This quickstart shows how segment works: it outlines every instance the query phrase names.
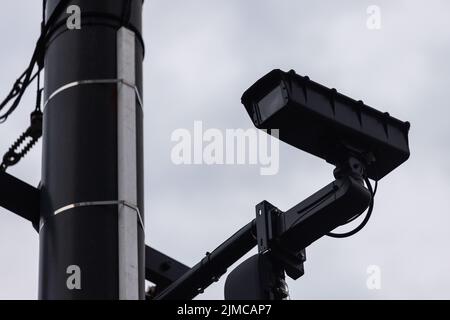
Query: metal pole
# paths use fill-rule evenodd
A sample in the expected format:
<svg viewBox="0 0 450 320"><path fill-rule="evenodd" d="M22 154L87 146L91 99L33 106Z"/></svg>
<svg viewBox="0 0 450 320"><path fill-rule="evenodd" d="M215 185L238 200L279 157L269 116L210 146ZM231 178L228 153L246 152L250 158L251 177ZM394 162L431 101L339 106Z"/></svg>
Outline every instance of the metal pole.
<svg viewBox="0 0 450 320"><path fill-rule="evenodd" d="M43 139L43 161L41 189L39 299L145 299L143 183L143 143L142 66L144 50L141 34L142 1L130 0L79 0L70 2L81 9L81 29L69 29L65 22L69 15L63 14L54 25L46 46ZM60 0L47 0L46 11L47 20Z"/></svg>

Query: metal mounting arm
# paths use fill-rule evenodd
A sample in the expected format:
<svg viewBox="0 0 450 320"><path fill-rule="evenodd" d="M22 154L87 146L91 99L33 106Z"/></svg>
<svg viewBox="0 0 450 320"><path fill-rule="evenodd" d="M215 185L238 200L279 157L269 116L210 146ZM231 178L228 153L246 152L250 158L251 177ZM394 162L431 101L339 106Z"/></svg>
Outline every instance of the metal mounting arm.
<svg viewBox="0 0 450 320"><path fill-rule="evenodd" d="M14 213L31 222L37 231L39 222L40 212L39 214L40 206L40 190L12 176L5 172L0 172L0 206Z"/></svg>
<svg viewBox="0 0 450 320"><path fill-rule="evenodd" d="M339 178L286 212L282 212L275 208L272 228L273 232L268 232L267 247L276 252L298 257L302 255L305 248L312 243L334 229L345 223L351 218L363 212L369 205L371 198L371 194L364 186L362 181L352 173ZM256 237L256 223L254 219L211 253L204 258L191 269L161 293L154 298L158 300L167 299L165 300L192 299L200 293L220 276L224 274L227 268L237 261L257 244ZM300 272L293 270L291 274L294 278L299 276ZM291 270L286 270L289 275Z"/></svg>
<svg viewBox="0 0 450 320"><path fill-rule="evenodd" d="M224 274L231 265L238 260L256 245L255 231L255 224L253 220L238 231L231 237L212 252L208 252L204 258L176 281L173 283L161 293L155 297L155 300L173 300L192 299L214 282L218 281L220 277Z"/></svg>
<svg viewBox="0 0 450 320"><path fill-rule="evenodd" d="M370 192L366 189L361 181L350 176L345 178L334 181L313 195L284 213L279 215L276 221L276 233L274 237L274 246L283 250L296 254L300 254L302 250L321 237L336 228L344 224L350 219L365 211L369 205L371 198Z"/></svg>
<svg viewBox="0 0 450 320"><path fill-rule="evenodd" d="M155 284L157 292L161 291L167 287L187 272L190 268L187 266L153 248L146 245L145 250L145 278Z"/></svg>

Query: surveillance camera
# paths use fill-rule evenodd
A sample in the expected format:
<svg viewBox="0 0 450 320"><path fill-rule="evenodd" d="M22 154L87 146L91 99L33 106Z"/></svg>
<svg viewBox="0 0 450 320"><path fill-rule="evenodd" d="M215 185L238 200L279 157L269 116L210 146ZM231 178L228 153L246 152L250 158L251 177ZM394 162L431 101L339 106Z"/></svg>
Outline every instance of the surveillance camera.
<svg viewBox="0 0 450 320"><path fill-rule="evenodd" d="M295 147L317 156L333 164L337 165L341 159L343 150L359 158L365 162L367 177L378 181L408 159L410 154L408 139L410 124L399 120L366 105L361 101L356 101L346 96L312 81L307 77L297 75L294 71L286 72L277 69L272 71L259 80L243 94L242 101L255 126L260 129L279 129L279 139Z"/></svg>

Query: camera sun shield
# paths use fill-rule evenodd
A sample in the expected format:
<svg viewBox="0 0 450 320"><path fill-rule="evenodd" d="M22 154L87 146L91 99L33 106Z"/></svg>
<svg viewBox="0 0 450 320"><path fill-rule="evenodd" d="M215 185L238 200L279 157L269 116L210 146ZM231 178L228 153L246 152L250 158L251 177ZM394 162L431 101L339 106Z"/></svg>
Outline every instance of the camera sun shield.
<svg viewBox="0 0 450 320"><path fill-rule="evenodd" d="M297 75L294 71L286 72L277 69L272 71L259 80L243 94L242 101L255 126L260 129L279 129L279 139L295 147L324 159L329 162L336 165L339 160L339 153L343 146L354 153L366 159L373 159L365 164L368 177L374 180L379 180L408 159L410 154L408 139L410 124L399 120L366 105L361 101L357 101L337 92L336 89L330 89L312 81L307 77Z"/></svg>

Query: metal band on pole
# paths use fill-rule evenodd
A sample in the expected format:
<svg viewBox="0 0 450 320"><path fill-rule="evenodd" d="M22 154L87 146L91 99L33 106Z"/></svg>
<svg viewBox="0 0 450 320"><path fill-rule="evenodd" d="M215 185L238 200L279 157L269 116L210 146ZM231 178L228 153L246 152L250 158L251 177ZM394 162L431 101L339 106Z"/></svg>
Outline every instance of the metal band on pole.
<svg viewBox="0 0 450 320"><path fill-rule="evenodd" d="M113 200L109 201L92 201L76 203L65 206L58 209L54 212L54 215L60 214L76 208L82 207L93 206L112 206L110 205L119 206L125 206L130 208L136 211L137 215L138 215L139 223L143 231L145 232L145 226L139 209L137 206L122 200ZM45 223L45 219L41 218L39 225L39 231L43 227Z"/></svg>
<svg viewBox="0 0 450 320"><path fill-rule="evenodd" d="M104 84L117 84L121 83L132 88L135 91L140 107L143 108L143 101L140 94L139 90L136 85L128 82L123 79L92 79L88 80L82 80L69 83L59 88L49 95L43 105L44 109L48 103L57 95L68 89L83 85Z"/></svg>

